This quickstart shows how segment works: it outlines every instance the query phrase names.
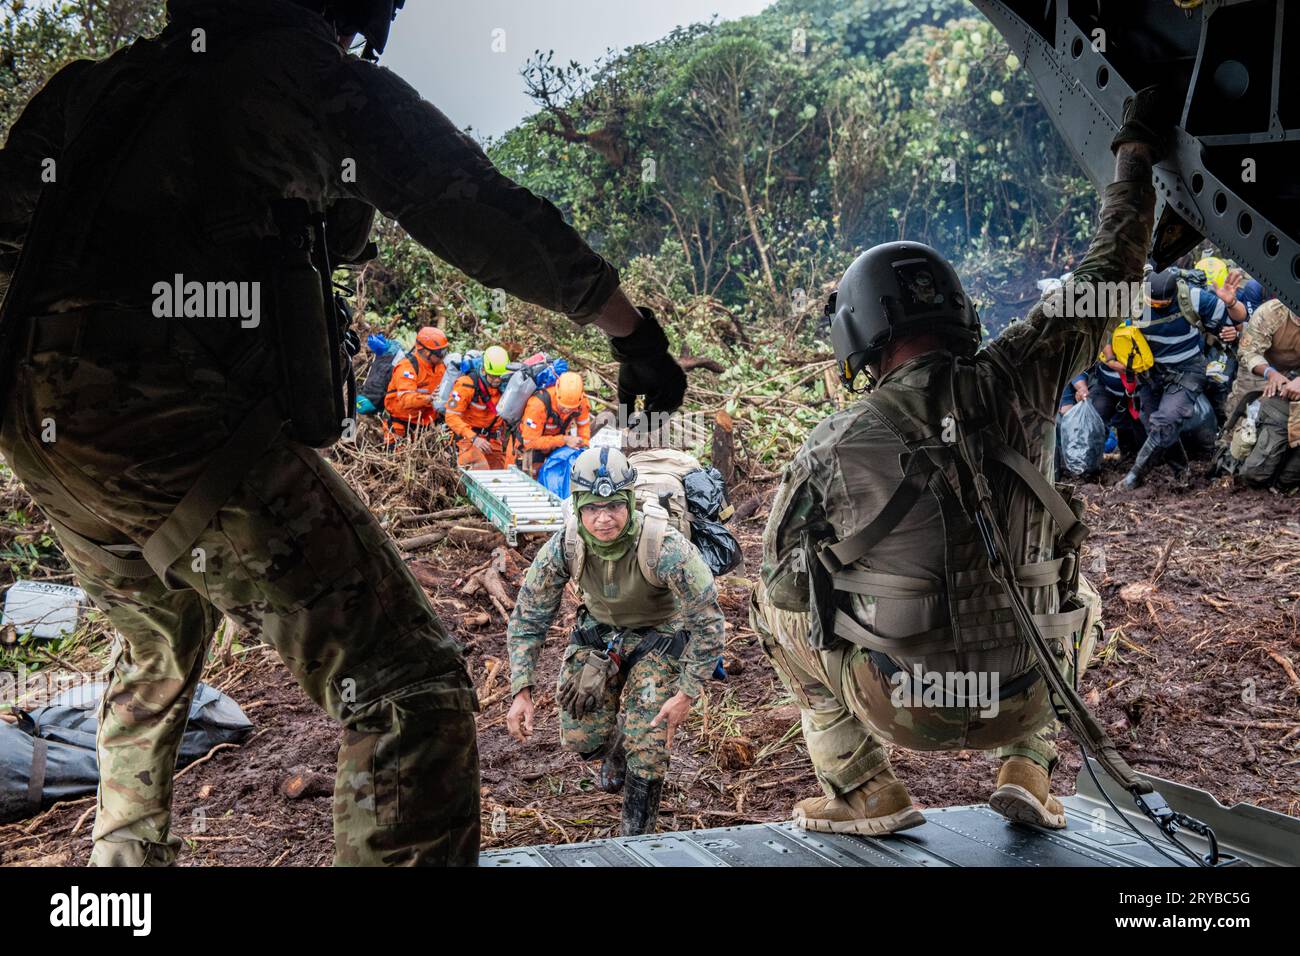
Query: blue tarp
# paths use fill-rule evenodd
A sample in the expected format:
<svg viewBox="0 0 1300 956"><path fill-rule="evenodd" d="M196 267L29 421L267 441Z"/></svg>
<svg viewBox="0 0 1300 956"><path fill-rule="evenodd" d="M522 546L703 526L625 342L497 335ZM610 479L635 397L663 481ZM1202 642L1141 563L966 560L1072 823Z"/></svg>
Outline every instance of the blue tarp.
<svg viewBox="0 0 1300 956"><path fill-rule="evenodd" d="M560 447L552 452L545 460L538 476L538 482L562 499L569 497L570 491L570 476L573 460L584 450L580 448Z"/></svg>

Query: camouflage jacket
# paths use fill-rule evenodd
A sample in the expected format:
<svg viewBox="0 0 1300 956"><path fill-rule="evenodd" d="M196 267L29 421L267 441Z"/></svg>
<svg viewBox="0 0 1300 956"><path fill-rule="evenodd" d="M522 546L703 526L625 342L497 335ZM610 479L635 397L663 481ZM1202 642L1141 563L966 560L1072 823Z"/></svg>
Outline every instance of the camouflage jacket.
<svg viewBox="0 0 1300 956"><path fill-rule="evenodd" d="M274 199L301 198L328 215L335 261L357 255L365 245L375 210L396 221L418 242L480 283L567 315L578 323L589 322L619 284L616 270L577 235L554 205L501 175L475 142L394 73L342 51L323 18L291 3L260 0L168 0L169 24L158 38L140 40L106 61L77 61L58 73L29 103L0 151L0 290L6 288L44 180L52 167L84 202L84 215L57 224L50 261L41 263L27 311L37 313L81 307L149 306L156 281L256 281L264 270L259 239L275 231L267 210ZM57 166L70 136L90 114L112 106L123 76L140 78L135 89L161 86L129 110L150 112L135 136L114 141L94 169L77 172Z"/></svg>
<svg viewBox="0 0 1300 956"><path fill-rule="evenodd" d="M1276 370L1288 375L1300 374L1300 317L1293 313L1279 300L1274 299L1258 307L1247 324L1240 343L1238 380L1242 388L1235 387L1229 405L1229 412L1234 407L1235 399L1249 388L1263 388L1266 380L1263 376L1255 375L1253 370L1260 365L1273 366ZM1300 402L1292 401L1290 405L1287 428L1289 444L1293 447L1300 446Z"/></svg>
<svg viewBox="0 0 1300 956"><path fill-rule="evenodd" d="M714 577L696 548L674 528L667 531L655 571L674 596L679 608L670 628L688 631L691 636L682 655L682 672L678 689L697 699L723 651L725 619L718 603L718 594ZM539 550L524 579L508 626L507 643L512 677L512 694L534 684L536 667L544 640L562 600L565 585L571 580L563 552L563 532L558 532ZM587 563L600 559L588 552ZM624 646L629 650L636 646L631 643Z"/></svg>
<svg viewBox="0 0 1300 956"><path fill-rule="evenodd" d="M947 381L951 354L934 351L908 361L884 375L873 395L819 423L786 469L764 533L763 581L773 604L786 611L809 610L809 584L805 562L818 560L802 551L804 532L844 539L878 515L902 480L906 445L872 410L885 392L912 408L931 409ZM1122 182L1107 186L1099 231L1083 261L1063 288L1051 291L1024 319L1013 323L974 358L984 394L993 396L998 407L992 410L1009 442L1050 479L1054 469L1055 436L1054 417L1063 387L1095 357L1114 324L1112 317L1069 318L1060 298L1085 282L1137 282L1141 276L1153 222L1154 192L1150 183ZM948 535L939 504L932 495L923 495L894 531L879 542L859 566L942 583ZM1049 514L1023 488L995 488L1008 521L1007 538L1017 564L1051 560L1055 534ZM948 606L941 600L928 601L920 612L903 600L896 620L859 604L874 600L854 595L855 617L890 639L948 625ZM1055 612L1055 588L1028 597L1035 613ZM1016 674L1027 662L1018 659L1003 664Z"/></svg>

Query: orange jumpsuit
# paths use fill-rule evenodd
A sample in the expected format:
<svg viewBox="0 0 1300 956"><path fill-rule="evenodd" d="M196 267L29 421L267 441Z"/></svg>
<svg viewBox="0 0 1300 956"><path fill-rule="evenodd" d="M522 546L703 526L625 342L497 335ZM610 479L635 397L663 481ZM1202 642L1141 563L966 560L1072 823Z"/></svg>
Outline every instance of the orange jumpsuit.
<svg viewBox="0 0 1300 956"><path fill-rule="evenodd" d="M496 406L501 396L500 388L491 387L481 376L466 373L456 380L448 400L445 415L446 426L457 436L458 466L473 470L502 469L506 467L503 439L504 424L496 413ZM475 437L483 437L490 442L492 448L486 453L474 446Z"/></svg>
<svg viewBox="0 0 1300 956"><path fill-rule="evenodd" d="M431 404L446 371L444 362L430 363L411 352L394 365L384 402L385 409L389 414L385 426L385 443L390 446L404 438L409 427L426 428L436 424L439 414Z"/></svg>
<svg viewBox="0 0 1300 956"><path fill-rule="evenodd" d="M565 445L567 435L574 434L580 439L580 447L588 447L591 435L591 417L589 401L584 394L576 411L566 411L559 405L558 386L553 385L532 395L526 404L519 426L519 433L525 455L525 463L535 477L545 460L553 450ZM549 397L549 408L542 397L543 391Z"/></svg>

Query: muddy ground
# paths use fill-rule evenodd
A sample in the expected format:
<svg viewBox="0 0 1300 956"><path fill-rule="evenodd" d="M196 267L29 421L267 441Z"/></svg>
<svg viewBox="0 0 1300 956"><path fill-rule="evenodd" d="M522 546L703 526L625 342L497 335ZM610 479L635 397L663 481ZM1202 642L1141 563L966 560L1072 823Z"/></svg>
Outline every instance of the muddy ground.
<svg viewBox="0 0 1300 956"><path fill-rule="evenodd" d="M1198 472L1186 488L1164 478L1126 497L1098 485L1085 488L1093 534L1085 550L1085 566L1103 594L1108 645L1083 684L1090 703L1137 769L1211 790L1226 804L1244 801L1300 816L1300 683L1293 668L1300 657L1300 509L1295 498L1231 488ZM332 855L330 799L324 795L289 801L277 787L293 771L332 775L339 732L297 689L270 650L255 645L210 666L205 678L237 699L256 726L252 737L182 771L176 785L174 829L188 842L183 865L324 865ZM456 588L467 570L488 560L490 544L446 544L413 557L413 566L464 646L484 706L479 722L485 848L586 840L617 833L618 798L594 790L589 766L559 750L553 693L539 693L537 733L523 746L510 741L503 726L507 703L503 616L485 595L462 596ZM728 658L738 663L726 684L716 684L675 740L660 829L671 830L786 819L793 801L818 792L798 732L798 711L761 656L747 621L747 589L734 583L721 590L728 621ZM87 859L93 797L57 806L34 819L0 827L0 864L81 864ZM922 808L984 801L994 784L996 764L982 753L923 754L895 751L895 767ZM733 489L733 501L759 500L755 514L732 525L743 544L750 575L758 568L760 534L774 486L771 482ZM540 686L552 685L573 607L569 598L543 658ZM1064 733L1055 790L1070 793L1080 766L1078 750ZM520 548L522 564L536 551L535 540Z"/></svg>

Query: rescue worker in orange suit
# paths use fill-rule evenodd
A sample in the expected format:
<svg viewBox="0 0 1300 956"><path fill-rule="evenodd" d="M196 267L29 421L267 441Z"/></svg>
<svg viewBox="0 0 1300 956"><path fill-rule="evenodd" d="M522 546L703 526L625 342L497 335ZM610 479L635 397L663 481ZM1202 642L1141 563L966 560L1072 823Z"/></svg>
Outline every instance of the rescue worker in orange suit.
<svg viewBox="0 0 1300 956"><path fill-rule="evenodd" d="M436 424L439 414L432 404L446 370L444 361L449 345L448 337L437 327L424 327L419 330L414 348L402 359L394 365L384 402L387 418L385 425L385 444L391 447L406 437L410 428L423 429Z"/></svg>
<svg viewBox="0 0 1300 956"><path fill-rule="evenodd" d="M519 427L525 466L535 478L549 454L559 447L587 448L591 435L591 415L589 402L585 394L582 376L576 372L564 372L555 384L534 393L527 402Z"/></svg>
<svg viewBox="0 0 1300 956"><path fill-rule="evenodd" d="M457 378L448 399L445 414L446 426L457 436L458 466L472 470L503 469L507 466L504 443L505 425L497 413L497 404L501 397L501 381L508 371L509 356L501 346L491 346L484 352L481 370L476 368Z"/></svg>

